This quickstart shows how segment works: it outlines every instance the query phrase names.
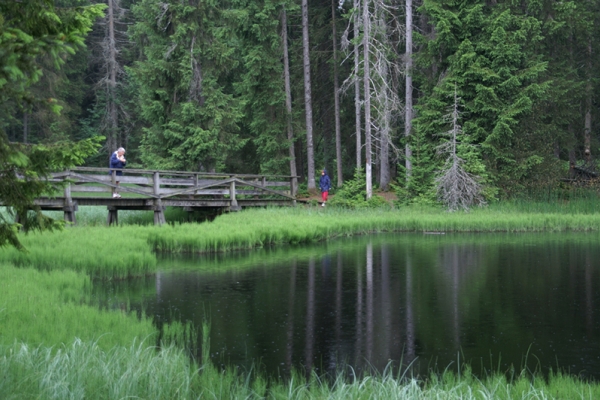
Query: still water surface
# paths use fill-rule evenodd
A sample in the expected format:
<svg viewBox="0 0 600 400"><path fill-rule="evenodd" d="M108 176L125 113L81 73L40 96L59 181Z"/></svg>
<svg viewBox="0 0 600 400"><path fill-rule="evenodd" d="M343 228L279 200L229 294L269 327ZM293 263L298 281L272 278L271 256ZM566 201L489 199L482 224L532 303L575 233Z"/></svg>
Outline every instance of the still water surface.
<svg viewBox="0 0 600 400"><path fill-rule="evenodd" d="M96 288L97 296L112 308L125 302L153 316L159 325L173 320L190 321L199 328L207 318L210 322L210 353L214 363L234 366L247 370L256 365L271 376L287 376L291 368L332 374L346 364L358 372L373 368L381 371L389 365L410 369L412 373L424 375L431 369L439 371L467 361L477 375L487 371L505 371L525 367L546 373L557 368L588 378L600 379L600 238L599 234L461 234L449 235L401 234L342 239L314 246L260 250L244 254L165 258L161 262L161 272L146 281L105 284Z"/></svg>

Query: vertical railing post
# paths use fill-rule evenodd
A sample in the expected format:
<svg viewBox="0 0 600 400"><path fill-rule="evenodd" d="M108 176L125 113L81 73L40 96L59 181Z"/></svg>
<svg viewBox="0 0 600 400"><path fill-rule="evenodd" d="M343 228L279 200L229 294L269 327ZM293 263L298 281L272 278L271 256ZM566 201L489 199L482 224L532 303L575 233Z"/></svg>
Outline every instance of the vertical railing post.
<svg viewBox="0 0 600 400"><path fill-rule="evenodd" d="M159 171L153 171L153 194L156 196L154 200L154 225L161 225L165 223L164 211L164 207L162 205L162 201L160 197L160 176Z"/></svg>
<svg viewBox="0 0 600 400"><path fill-rule="evenodd" d="M200 174L196 173L194 175L194 186L197 187L198 187L199 183L199 175ZM198 192L196 189L194 192L194 195L197 195L198 193Z"/></svg>
<svg viewBox="0 0 600 400"><path fill-rule="evenodd" d="M231 205L230 203L231 208L237 209L238 207L238 205L236 197L236 188L235 181L231 181L230 184L230 197Z"/></svg>
<svg viewBox="0 0 600 400"><path fill-rule="evenodd" d="M76 215L75 217L76 206L72 199L71 188L71 184L68 182L64 188L64 199L65 197L63 209L64 213L64 220L73 224L77 223L76 222Z"/></svg>
<svg viewBox="0 0 600 400"><path fill-rule="evenodd" d="M293 176L291 177L290 178L290 195L294 197L296 197L297 193L297 177Z"/></svg>

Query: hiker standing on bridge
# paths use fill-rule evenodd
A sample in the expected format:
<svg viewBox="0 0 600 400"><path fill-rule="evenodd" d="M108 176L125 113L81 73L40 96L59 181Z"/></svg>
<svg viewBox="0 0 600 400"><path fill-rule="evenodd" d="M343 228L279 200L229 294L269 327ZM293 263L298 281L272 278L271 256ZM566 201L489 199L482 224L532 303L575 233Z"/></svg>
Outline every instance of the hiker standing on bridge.
<svg viewBox="0 0 600 400"><path fill-rule="evenodd" d="M111 168L108 173L112 175L112 169L120 169L115 171L117 176L122 176L123 174L122 170L126 164L126 160L124 156L126 150L122 147L118 148L111 156L109 164L109 168ZM121 198L121 196L118 192L119 181L116 181L117 188L113 188L113 192L112 197L115 198Z"/></svg>
<svg viewBox="0 0 600 400"><path fill-rule="evenodd" d="M322 198L322 206L325 207L325 204L328 198L328 193L331 187L331 181L328 175L326 170L324 169L322 172L319 182Z"/></svg>

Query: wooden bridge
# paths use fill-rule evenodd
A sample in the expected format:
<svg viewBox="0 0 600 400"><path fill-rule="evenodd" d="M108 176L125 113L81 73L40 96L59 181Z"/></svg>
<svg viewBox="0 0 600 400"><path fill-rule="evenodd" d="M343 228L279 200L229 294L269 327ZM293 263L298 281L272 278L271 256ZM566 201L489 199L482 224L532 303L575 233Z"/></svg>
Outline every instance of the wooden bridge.
<svg viewBox="0 0 600 400"><path fill-rule="evenodd" d="M108 211L107 221L109 225L118 223L118 210L154 210L154 224L162 224L166 222L164 212L166 207L181 207L188 211L207 209L230 211L237 211L244 207L291 206L296 205L297 183L296 177L277 175L260 175L143 170L131 169L123 170L123 176L116 176L117 168L109 174L107 168L95 168L79 167L51 175L51 181L58 182L65 181L64 195L37 198L35 202L42 210L62 210L66 221L76 223L76 213L79 206L106 206ZM117 189L122 197L112 198L113 189Z"/></svg>

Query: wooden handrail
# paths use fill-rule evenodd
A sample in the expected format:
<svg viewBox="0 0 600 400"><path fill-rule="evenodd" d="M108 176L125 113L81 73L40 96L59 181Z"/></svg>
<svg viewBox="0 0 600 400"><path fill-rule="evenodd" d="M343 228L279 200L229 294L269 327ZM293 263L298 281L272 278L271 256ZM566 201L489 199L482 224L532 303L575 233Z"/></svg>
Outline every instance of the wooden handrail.
<svg viewBox="0 0 600 400"><path fill-rule="evenodd" d="M75 167L70 170L73 171L108 173L109 170L123 171L127 173L136 174L146 174L151 175L158 171L162 175L173 175L192 176L196 175L210 177L233 177L256 178L256 179L266 177L286 179L297 178L301 178L298 176L271 174L249 174L227 173L213 173L209 172L187 171L159 170L134 169L128 168L120 169L116 168L90 167ZM61 174L65 172L60 172L56 174Z"/></svg>

